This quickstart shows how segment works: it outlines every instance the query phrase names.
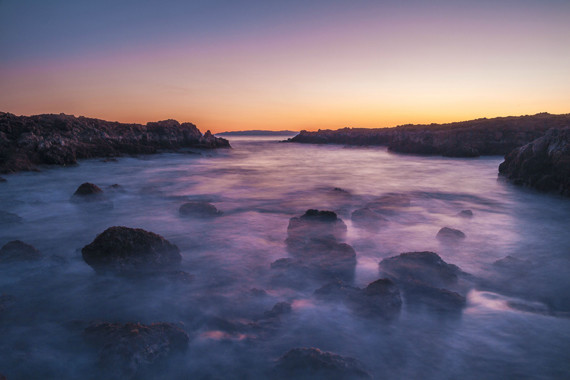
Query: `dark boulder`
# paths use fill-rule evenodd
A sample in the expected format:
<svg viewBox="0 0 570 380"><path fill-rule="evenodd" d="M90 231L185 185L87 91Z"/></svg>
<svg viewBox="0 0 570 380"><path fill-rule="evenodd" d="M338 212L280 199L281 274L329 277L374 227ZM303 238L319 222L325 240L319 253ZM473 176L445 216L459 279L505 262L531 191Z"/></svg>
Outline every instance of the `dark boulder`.
<svg viewBox="0 0 570 380"><path fill-rule="evenodd" d="M343 240L347 230L345 223L332 211L322 211L311 209L300 217L294 217L290 219L287 231L288 235L286 242L288 249L294 252L298 249L305 251L305 245L315 242L326 241L338 241Z"/></svg>
<svg viewBox="0 0 570 380"><path fill-rule="evenodd" d="M4 182L8 182L7 181L5 178L1 177L0 178L0 183Z"/></svg>
<svg viewBox="0 0 570 380"><path fill-rule="evenodd" d="M470 210L466 209L468 210L463 210L458 213L457 216L465 218L472 218L474 214L473 214L472 210Z"/></svg>
<svg viewBox="0 0 570 380"><path fill-rule="evenodd" d="M497 260L493 263L494 268L499 270L514 271L526 271L532 269L533 265L529 260L524 260L509 255L501 259Z"/></svg>
<svg viewBox="0 0 570 380"><path fill-rule="evenodd" d="M184 351L188 348L189 337L181 328L174 324L162 322L146 325L139 323L93 323L84 330L84 336L86 341L98 349L99 355L99 365L114 378L135 378L152 365L166 359L173 354Z"/></svg>
<svg viewBox="0 0 570 380"><path fill-rule="evenodd" d="M0 263L6 263L28 261L37 261L42 259L43 255L33 246L23 242L19 240L15 240L7 243L0 249Z"/></svg>
<svg viewBox="0 0 570 380"><path fill-rule="evenodd" d="M347 285L340 281L331 282L316 290L314 294L317 298L335 302L343 302L357 314L363 317L368 318L380 317L387 320L395 318L400 312L402 302L399 288L394 282L389 279L380 279L371 283L364 289Z"/></svg>
<svg viewBox="0 0 570 380"><path fill-rule="evenodd" d="M544 136L513 150L505 156L505 161L499 165L499 174L505 177L515 184L531 187L539 191L554 192L566 196L570 196L570 128L549 130Z"/></svg>
<svg viewBox="0 0 570 380"><path fill-rule="evenodd" d="M364 379L371 379L371 377L363 368L362 364L354 358L345 357L329 352L322 351L317 348L294 348L281 357L274 368L271 378L276 379L329 379L333 380Z"/></svg>
<svg viewBox="0 0 570 380"><path fill-rule="evenodd" d="M73 195L74 196L80 196L80 197L98 194L102 194L103 192L97 185L87 182L85 182L79 186Z"/></svg>
<svg viewBox="0 0 570 380"><path fill-rule="evenodd" d="M380 270L398 282L411 282L420 281L427 284L438 287L450 286L456 284L461 270L455 265L446 263L440 256L433 252L423 251L425 252L413 252L403 253L397 256L384 259L380 262Z"/></svg>
<svg viewBox="0 0 570 380"><path fill-rule="evenodd" d="M465 234L461 231L456 229L454 229L447 227L442 227L438 232L436 236L439 240L450 241L458 241L466 238Z"/></svg>
<svg viewBox="0 0 570 380"><path fill-rule="evenodd" d="M179 209L180 215L185 216L197 217L204 218L222 216L223 212L218 210L215 206L207 202L197 201L191 201L183 204Z"/></svg>
<svg viewBox="0 0 570 380"><path fill-rule="evenodd" d="M109 228L95 238L93 242L82 249L82 255L85 262L98 272L134 273L141 272L153 272L171 270L180 264L181 258L178 247L157 234L140 229L117 226Z"/></svg>
<svg viewBox="0 0 570 380"><path fill-rule="evenodd" d="M292 307L290 303L286 302L280 302L276 304L275 304L271 310L267 311L264 312L263 317L265 319L278 318L282 316L283 315L291 313L292 309Z"/></svg>
<svg viewBox="0 0 570 380"><path fill-rule="evenodd" d="M419 281L408 282L403 286L405 294L406 300L409 304L419 304L426 305L432 309L443 311L451 311L460 310L466 306L466 298L462 295L453 291L428 285Z"/></svg>

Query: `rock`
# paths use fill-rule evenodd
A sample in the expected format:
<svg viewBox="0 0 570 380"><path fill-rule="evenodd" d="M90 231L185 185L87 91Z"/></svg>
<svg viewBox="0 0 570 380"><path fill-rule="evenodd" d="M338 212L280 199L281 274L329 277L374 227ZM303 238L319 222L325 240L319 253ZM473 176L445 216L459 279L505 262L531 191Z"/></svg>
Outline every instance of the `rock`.
<svg viewBox="0 0 570 380"><path fill-rule="evenodd" d="M473 217L473 213L472 211L467 209L468 210L463 210L458 213L457 216L465 218L471 218Z"/></svg>
<svg viewBox="0 0 570 380"><path fill-rule="evenodd" d="M438 239L442 240L457 241L465 238L466 237L464 233L460 230L454 229L448 227L444 227L439 230L439 231L436 236Z"/></svg>
<svg viewBox="0 0 570 380"><path fill-rule="evenodd" d="M511 271L525 271L530 269L533 267L532 263L528 260L523 260L509 255L505 257L494 262L493 265L496 269Z"/></svg>
<svg viewBox="0 0 570 380"><path fill-rule="evenodd" d="M288 140L289 142L327 144L360 145L385 145L392 152L460 157L473 157L481 155L503 155L518 147L528 143L544 135L549 128L562 128L570 125L570 115L552 115L545 113L515 117L501 117L489 119L484 118L446 124L414 125L404 125L393 128L377 128L373 129L355 128L346 128L335 130L320 130L316 132L301 131L298 135Z"/></svg>
<svg viewBox="0 0 570 380"><path fill-rule="evenodd" d="M4 182L8 182L7 181L5 178L1 177L0 178L0 183Z"/></svg>
<svg viewBox="0 0 570 380"><path fill-rule="evenodd" d="M19 216L16 214L8 212L2 211L0 211L0 224L16 224L21 223L23 219Z"/></svg>
<svg viewBox="0 0 570 380"><path fill-rule="evenodd" d="M351 219L356 227L368 227L377 228L387 223L388 219L379 213L374 211L367 207L355 210L351 215Z"/></svg>
<svg viewBox="0 0 570 380"><path fill-rule="evenodd" d="M97 185L87 182L80 185L75 192L72 197L72 201L96 201L104 199L103 192Z"/></svg>
<svg viewBox="0 0 570 380"><path fill-rule="evenodd" d="M166 150L171 151L187 148L230 148L229 141L215 137L208 132L204 135L191 123L178 123L175 119L143 124L126 124L82 117L78 117L62 114L49 114L30 116L18 116L8 113L0 112L0 173L16 172L22 170L34 170L37 166L42 164L67 166L76 164L78 159L102 157L107 159L124 154L151 154Z"/></svg>
<svg viewBox="0 0 570 380"><path fill-rule="evenodd" d="M435 252L408 252L380 261L380 270L397 283L403 291L407 303L421 303L439 310L459 310L467 304L464 296L447 288L457 288L459 275L466 275L455 265L446 263Z"/></svg>
<svg viewBox="0 0 570 380"><path fill-rule="evenodd" d="M135 378L150 366L159 362L178 352L183 352L188 348L189 337L182 329L174 324L162 322L146 325L139 323L93 323L84 330L84 336L87 342L99 349L99 365L111 374L113 378Z"/></svg>
<svg viewBox="0 0 570 380"><path fill-rule="evenodd" d="M93 242L82 248L82 257L97 273L108 272L122 273L153 272L172 270L180 264L181 258L178 247L157 234L140 229L135 229L126 227L116 226L107 229L96 237Z"/></svg>
<svg viewBox="0 0 570 380"><path fill-rule="evenodd" d="M379 264L381 271L397 282L412 282L419 281L435 287L442 287L455 285L458 280L458 276L462 271L455 265L446 263L440 256L433 252L423 252L413 252L403 253L397 256L384 259Z"/></svg>
<svg viewBox="0 0 570 380"><path fill-rule="evenodd" d="M343 240L347 230L346 224L332 211L322 211L311 209L300 217L295 217L290 219L287 231L288 235L286 242L288 250L293 254L299 253L302 255L313 245L319 245L338 242Z"/></svg>
<svg viewBox="0 0 570 380"><path fill-rule="evenodd" d="M222 216L223 212L218 210L215 206L207 202L197 201L191 201L183 204L179 209L180 215L185 216L200 217L204 218Z"/></svg>
<svg viewBox="0 0 570 380"><path fill-rule="evenodd" d="M311 379L318 378L335 380L354 379L371 379L371 377L363 368L362 364L354 358L345 357L329 352L322 351L317 348L294 348L289 351L279 359L273 371L271 378L278 379Z"/></svg>
<svg viewBox="0 0 570 380"><path fill-rule="evenodd" d="M389 279L380 279L370 283L365 289L349 286L340 281L331 282L316 290L314 295L320 298L330 301L343 302L357 314L367 318L380 317L387 320L395 318L400 312L402 302L399 288L394 282Z"/></svg>
<svg viewBox="0 0 570 380"><path fill-rule="evenodd" d="M513 150L505 156L505 161L499 165L499 174L505 177L515 184L530 187L540 191L558 193L564 196L570 196L570 127L558 129L554 129L547 132L544 136Z"/></svg>
<svg viewBox="0 0 570 380"><path fill-rule="evenodd" d="M0 250L0 263L6 263L28 261L37 261L42 259L42 254L33 246L23 242L19 240L15 240L9 242L3 246Z"/></svg>

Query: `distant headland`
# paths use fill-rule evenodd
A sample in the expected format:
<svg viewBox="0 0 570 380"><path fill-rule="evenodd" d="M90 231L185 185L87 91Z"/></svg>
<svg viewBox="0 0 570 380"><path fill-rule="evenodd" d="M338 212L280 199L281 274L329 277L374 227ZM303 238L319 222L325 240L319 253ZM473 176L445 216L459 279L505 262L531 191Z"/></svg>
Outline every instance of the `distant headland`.
<svg viewBox="0 0 570 380"><path fill-rule="evenodd" d="M290 135L294 135L299 133L299 131L283 130L278 131L266 130L245 130L241 131L231 131L216 133L217 136L271 136Z"/></svg>

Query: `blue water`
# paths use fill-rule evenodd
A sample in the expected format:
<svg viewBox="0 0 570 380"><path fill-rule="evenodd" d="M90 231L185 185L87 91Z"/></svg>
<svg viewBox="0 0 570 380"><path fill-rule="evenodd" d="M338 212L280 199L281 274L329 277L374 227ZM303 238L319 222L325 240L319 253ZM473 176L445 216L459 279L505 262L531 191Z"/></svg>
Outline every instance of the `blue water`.
<svg viewBox="0 0 570 380"><path fill-rule="evenodd" d="M69 327L71 321L152 322L161 321L182 322L191 339L188 353L171 357L163 369L164 378L262 378L282 354L294 347L315 347L358 359L375 379L495 379L516 378L553 379L570 377L570 233L570 200L516 187L497 178L497 169L502 157L463 159L391 154L381 147L369 148L279 143L275 137L238 137L230 139L234 149L120 158L114 163L88 159L73 167L48 167L39 172L20 173L7 176L8 181L0 184L0 210L20 215L22 223L5 223L0 226L0 245L17 238L33 245L47 257L39 263L0 266L0 293L14 298L0 315L0 371L10 379L47 378L97 378L96 356L82 344L81 332ZM362 286L379 278L379 260L408 251L433 251L479 280L467 293L468 304L460 315L448 316L427 310L404 307L399 317L392 322L360 318L341 303L321 303L312 294L321 284L294 286L275 282L270 263L288 255L284 245L289 218L303 214L309 208L335 211L348 225L346 242L355 248L358 262L353 286ZM82 259L80 250L108 227L118 225L141 228L161 234L181 249L183 270L194 275L193 283L154 282L149 286L121 278L97 275ZM351 223L351 212L386 192L409 195L412 205L391 216L390 222L377 229L364 229ZM225 213L214 219L195 219L179 217L178 208L187 200L207 200ZM109 200L100 206L70 203L72 193L83 182L95 183L105 191ZM293 311L271 326L253 329L248 324L280 301L291 302ZM530 262L528 270L505 277L491 263L508 255ZM458 244L442 243L434 237L442 226L460 229L468 237ZM456 213L467 208L474 212L472 219L459 218ZM218 327L215 318L221 318L236 328ZM252 288L265 290L265 296L252 292ZM108 187L114 184L122 185L119 191Z"/></svg>

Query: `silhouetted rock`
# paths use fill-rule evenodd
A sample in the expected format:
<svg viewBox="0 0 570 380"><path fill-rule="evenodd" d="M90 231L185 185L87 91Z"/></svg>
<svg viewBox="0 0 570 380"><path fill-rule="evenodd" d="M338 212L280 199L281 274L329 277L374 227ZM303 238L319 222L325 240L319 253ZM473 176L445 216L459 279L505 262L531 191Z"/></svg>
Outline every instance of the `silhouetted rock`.
<svg viewBox="0 0 570 380"><path fill-rule="evenodd" d="M22 218L16 214L8 212L2 211L0 211L0 224L15 224L20 223L22 222Z"/></svg>
<svg viewBox="0 0 570 380"><path fill-rule="evenodd" d="M42 254L33 246L23 242L19 240L15 240L7 243L0 249L0 263L6 263L26 261L37 261L42 259Z"/></svg>
<svg viewBox="0 0 570 380"><path fill-rule="evenodd" d="M291 304L287 302L280 302L276 304L275 304L271 310L264 312L263 318L278 318L283 315L286 314L290 313L292 310Z"/></svg>
<svg viewBox="0 0 570 380"><path fill-rule="evenodd" d="M448 240L455 241L463 239L466 237L464 233L460 230L454 229L447 227L442 227L438 232L436 236L438 239L443 240Z"/></svg>
<svg viewBox="0 0 570 380"><path fill-rule="evenodd" d="M362 128L346 128L335 130L320 130L316 132L301 131L298 135L287 140L291 142L325 144L362 145L386 145L393 152L460 157L473 157L481 155L504 155L512 150L544 135L549 128L561 128L570 125L570 115L552 115L545 113L530 116L487 118L444 124L416 125L404 125L393 128L366 129Z"/></svg>
<svg viewBox="0 0 570 380"><path fill-rule="evenodd" d="M152 272L169 270L179 265L181 261L181 256L176 245L169 242L159 235L145 230L118 226L109 228L97 236L94 241L82 249L83 259L97 272L104 272L108 271L122 273Z"/></svg>
<svg viewBox="0 0 570 380"><path fill-rule="evenodd" d="M293 254L299 253L303 255L309 251L313 251L316 249L307 249L314 245L317 246L336 243L344 239L347 229L345 224L333 211L321 211L310 209L305 214L300 217L291 218L287 230L288 235L286 242L289 251Z"/></svg>
<svg viewBox="0 0 570 380"><path fill-rule="evenodd" d="M82 117L78 117L62 114L56 115L52 114L38 115L26 117L0 112L0 172L14 172L24 170L34 170L37 165L45 164L52 165L73 165L81 158L110 157L126 154L147 154L156 153L162 150L177 150L183 148L230 148L229 142L222 138L216 138L208 132L202 135L195 125L188 123L181 124L174 120L168 120L145 124L126 124Z"/></svg>
<svg viewBox="0 0 570 380"><path fill-rule="evenodd" d="M370 375L364 370L361 363L355 359L349 357L345 357L329 352L322 351L317 348L294 348L281 357L274 368L270 378L275 379L328 379L332 380L365 379L371 379Z"/></svg>
<svg viewBox="0 0 570 380"><path fill-rule="evenodd" d="M570 196L570 127L559 130L551 130L545 135L519 148L513 150L505 156L505 161L499 165L499 173L507 178L515 184L531 187L540 191L555 192L565 196Z"/></svg>
<svg viewBox="0 0 570 380"><path fill-rule="evenodd" d="M179 209L179 213L184 216L201 217L203 218L220 216L224 213L218 210L215 206L207 202L199 201L191 201L183 204Z"/></svg>
<svg viewBox="0 0 570 380"><path fill-rule="evenodd" d="M470 210L462 210L456 215L465 218L472 218L473 216L473 212Z"/></svg>
<svg viewBox="0 0 570 380"><path fill-rule="evenodd" d="M340 281L331 282L316 290L315 294L318 298L336 302L340 301L345 303L349 307L357 314L367 318L378 317L389 320L394 318L399 314L402 303L398 286L394 282L389 279L379 279L369 284L363 289L347 285Z"/></svg>
<svg viewBox="0 0 570 380"><path fill-rule="evenodd" d="M84 330L84 338L99 350L99 365L114 378L135 378L152 365L166 359L174 353L186 351L190 338L181 328L174 324L161 322L148 325L137 323L93 323Z"/></svg>

